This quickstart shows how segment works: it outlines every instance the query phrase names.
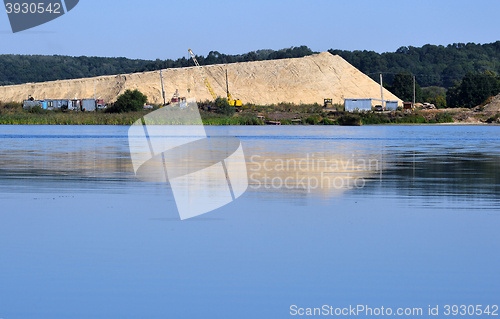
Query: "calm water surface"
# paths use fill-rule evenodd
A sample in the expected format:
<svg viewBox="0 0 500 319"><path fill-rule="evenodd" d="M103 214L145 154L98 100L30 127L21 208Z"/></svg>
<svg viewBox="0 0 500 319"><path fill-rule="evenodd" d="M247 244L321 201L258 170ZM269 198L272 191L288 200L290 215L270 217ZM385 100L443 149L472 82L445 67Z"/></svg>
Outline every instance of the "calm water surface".
<svg viewBox="0 0 500 319"><path fill-rule="evenodd" d="M439 317L444 317L445 305L500 305L500 126L373 126L351 127L292 126L274 127L207 127L209 136L232 135L240 138L246 155L250 186L243 196L226 206L196 218L180 221L171 189L167 185L141 182L135 179L128 150L127 126L0 126L0 318L290 318L290 307L319 308L326 305L338 308L360 305L376 308L422 308L426 317L429 307L439 306Z"/></svg>

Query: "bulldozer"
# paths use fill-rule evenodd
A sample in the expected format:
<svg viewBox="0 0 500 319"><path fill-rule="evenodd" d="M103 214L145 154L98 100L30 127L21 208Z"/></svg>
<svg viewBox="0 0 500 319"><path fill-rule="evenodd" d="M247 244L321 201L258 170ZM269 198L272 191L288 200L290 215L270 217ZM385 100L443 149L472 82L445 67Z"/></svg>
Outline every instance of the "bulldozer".
<svg viewBox="0 0 500 319"><path fill-rule="evenodd" d="M325 98L324 101L324 108L332 108L333 106L332 99L330 98Z"/></svg>

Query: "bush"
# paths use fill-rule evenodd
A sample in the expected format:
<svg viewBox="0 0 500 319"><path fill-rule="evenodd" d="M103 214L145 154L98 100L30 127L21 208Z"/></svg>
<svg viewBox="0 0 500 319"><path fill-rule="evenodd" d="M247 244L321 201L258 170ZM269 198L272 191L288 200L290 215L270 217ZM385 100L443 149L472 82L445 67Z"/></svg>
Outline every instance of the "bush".
<svg viewBox="0 0 500 319"><path fill-rule="evenodd" d="M394 123L405 124L403 123L416 124L420 124L427 123L427 121L425 117L418 113L413 113L406 115L401 118L397 118L394 122Z"/></svg>
<svg viewBox="0 0 500 319"><path fill-rule="evenodd" d="M29 110L30 113L37 114L45 114L48 112L41 107L37 105L33 107Z"/></svg>
<svg viewBox="0 0 500 319"><path fill-rule="evenodd" d="M227 116L232 116L235 112L235 107L230 105L229 104L228 100L226 98L222 98L218 97L215 101L215 105L217 109L216 108L216 113L223 114Z"/></svg>
<svg viewBox="0 0 500 319"><path fill-rule="evenodd" d="M23 104L14 102L4 103L0 102L0 114L5 114L22 113L23 111L22 105Z"/></svg>
<svg viewBox="0 0 500 319"><path fill-rule="evenodd" d="M386 115L385 114L377 113L376 113L372 111L368 112L359 114L361 115L363 124L380 124L389 123L390 121Z"/></svg>
<svg viewBox="0 0 500 319"><path fill-rule="evenodd" d="M443 113L437 113L435 119L436 122L439 123L453 123L454 121L452 116L449 112L445 112Z"/></svg>
<svg viewBox="0 0 500 319"><path fill-rule="evenodd" d="M320 122L324 125L334 125L337 124L333 121L327 118L322 118L324 119Z"/></svg>
<svg viewBox="0 0 500 319"><path fill-rule="evenodd" d="M500 113L495 114L497 115L492 116L486 120L486 123L494 123L498 122L498 121L500 117Z"/></svg>
<svg viewBox="0 0 500 319"><path fill-rule="evenodd" d="M144 108L144 106L147 102L147 97L138 90L137 89L133 90L133 91L129 89L119 96L113 106L106 109L106 113L120 113L136 111L142 111Z"/></svg>
<svg viewBox="0 0 500 319"><path fill-rule="evenodd" d="M359 115L355 114L345 114L341 116L337 121L339 125L357 126L361 125L361 118Z"/></svg>
<svg viewBox="0 0 500 319"><path fill-rule="evenodd" d="M317 125L320 121L320 120L319 116L312 116L307 118L306 118L305 122L308 124L313 125Z"/></svg>
<svg viewBox="0 0 500 319"><path fill-rule="evenodd" d="M334 103L332 107L334 108L338 111L345 111L345 104Z"/></svg>
<svg viewBox="0 0 500 319"><path fill-rule="evenodd" d="M7 103L1 106L4 108L7 109L18 109L22 108L22 104L20 103L12 102L8 102L10 103Z"/></svg>

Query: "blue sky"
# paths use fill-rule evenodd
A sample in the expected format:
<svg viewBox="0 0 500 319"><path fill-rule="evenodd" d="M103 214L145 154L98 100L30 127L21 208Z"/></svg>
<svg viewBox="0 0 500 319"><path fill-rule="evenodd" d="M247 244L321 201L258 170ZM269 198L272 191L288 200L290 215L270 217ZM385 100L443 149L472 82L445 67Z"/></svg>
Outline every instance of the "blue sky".
<svg viewBox="0 0 500 319"><path fill-rule="evenodd" d="M358 0L263 0L241 1L237 0L185 1L152 0L148 1L80 0L79 4L64 16L33 29L12 34L6 12L0 14L0 54L29 54L120 57L150 59L175 59L187 55L187 49L191 48L196 54L205 55L212 50L228 54L238 54L260 49L279 49L294 46L306 45L316 51L325 51L331 48L347 50L372 50L378 52L392 52L402 46L421 46L428 43L445 45L456 42L490 43L500 40L499 25L500 0L459 1L443 0L396 1Z"/></svg>

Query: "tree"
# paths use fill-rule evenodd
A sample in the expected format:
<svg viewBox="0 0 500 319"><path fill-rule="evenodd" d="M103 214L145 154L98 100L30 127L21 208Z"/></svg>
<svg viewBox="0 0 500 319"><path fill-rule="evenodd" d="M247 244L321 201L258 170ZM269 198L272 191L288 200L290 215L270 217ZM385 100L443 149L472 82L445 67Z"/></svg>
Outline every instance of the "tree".
<svg viewBox="0 0 500 319"><path fill-rule="evenodd" d="M133 111L142 111L147 101L147 97L138 90L137 89L133 90L127 89L124 93L119 96L113 106L107 109L106 112L113 113L121 113Z"/></svg>
<svg viewBox="0 0 500 319"><path fill-rule="evenodd" d="M485 71L484 73L478 74L470 72L465 75L461 82L456 83L454 87L448 90L447 99L448 105L452 107L461 107L472 108L481 104L486 101L489 97L497 95L500 91L500 80L492 71Z"/></svg>
<svg viewBox="0 0 500 319"><path fill-rule="evenodd" d="M432 103L433 104L438 108L444 108L447 106L446 101L446 89L441 87L433 86L430 87L422 88L422 98L424 102Z"/></svg>
<svg viewBox="0 0 500 319"><path fill-rule="evenodd" d="M413 76L407 72L403 72L395 75L392 86L387 86L387 89L392 92L396 96L404 101L413 101ZM422 91L418 83L415 83L415 89L416 94L415 102L422 102Z"/></svg>

